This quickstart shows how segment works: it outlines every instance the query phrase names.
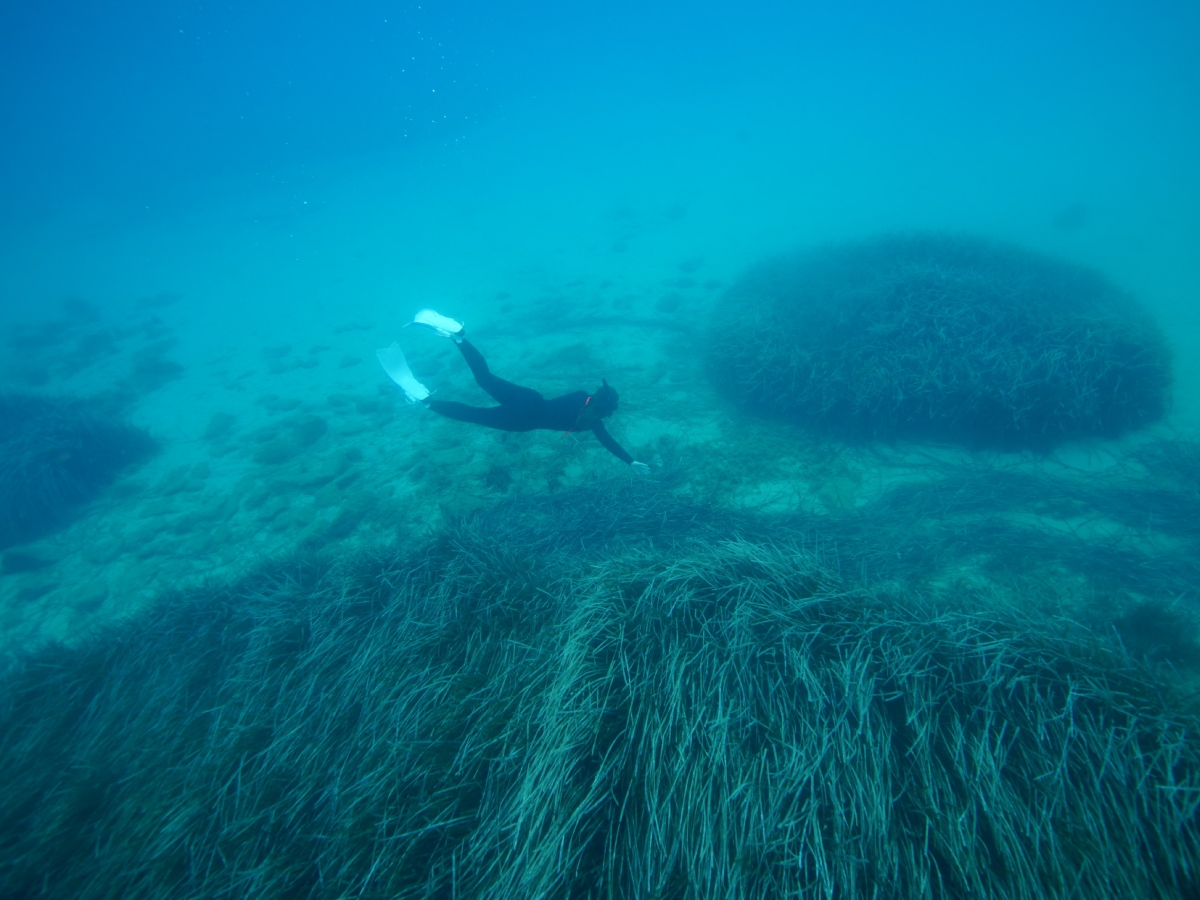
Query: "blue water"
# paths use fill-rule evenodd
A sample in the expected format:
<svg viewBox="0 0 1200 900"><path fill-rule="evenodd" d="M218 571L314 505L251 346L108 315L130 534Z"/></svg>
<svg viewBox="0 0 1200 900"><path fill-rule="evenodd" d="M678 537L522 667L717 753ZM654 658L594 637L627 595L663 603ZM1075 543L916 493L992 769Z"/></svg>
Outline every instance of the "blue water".
<svg viewBox="0 0 1200 900"><path fill-rule="evenodd" d="M85 4L17 2L0 11L0 324L63 337L37 357L32 387L82 397L111 390L140 351L180 370L149 385L128 414L164 444L159 467L208 464L200 441L212 414L237 414L242 441L254 441L262 404L392 389L372 360L422 305L462 318L503 372L563 393L625 368L624 389L626 444L668 435L701 445L721 427L720 412L700 427L672 421L674 394L691 390L693 406L715 409L675 361L693 359L698 346L650 342L645 326L613 324L649 311L678 283L692 286L678 323L699 335L711 300L748 266L778 251L894 231L935 229L1005 240L1098 268L1149 308L1174 346L1176 378L1167 426L1185 437L1200 429L1200 115L1200 13L1193 4L1007 4L984 8L957 5L637 4ZM451 397L474 386L428 344L407 343L419 375ZM402 452L426 453L409 439L425 425L406 421L373 436ZM558 345L587 347L594 364L573 369L535 356ZM67 348L115 341L113 357L76 363ZM212 469L226 491L254 469ZM609 316L590 333L584 324L594 307Z"/></svg>
<svg viewBox="0 0 1200 900"><path fill-rule="evenodd" d="M366 310L425 291L453 299L487 292L506 272L541 267L588 273L645 271L676 255L698 254L729 273L775 249L827 238L932 226L1006 237L1098 265L1164 314L1182 341L1197 337L1195 248L1200 242L1200 55L1200 14L1194 4L853 4L408 4L342 4L14 3L0 12L0 274L6 316L28 317L71 295L102 306L174 291L214 327L327 305ZM1184 382L1194 376L1187 345L1180 347ZM1190 386L1179 399L1181 409L1194 407Z"/></svg>
<svg viewBox="0 0 1200 900"><path fill-rule="evenodd" d="M399 395L375 365L373 351L401 338L416 371L440 397L480 402L463 365L402 325L426 305L463 320L498 372L556 395L613 380L624 400L613 434L629 448L669 440L712 460L733 422L700 367L713 300L749 266L780 251L890 232L939 230L998 239L1095 267L1136 297L1164 329L1176 356L1166 433L1188 438L1200 431L1200 115L1200 12L1192 5L1007 4L985 9L955 5L637 4L120 4L14 3L0 11L0 329L26 337L6 344L5 387L85 398L134 391L122 413L160 442L161 454L128 496L142 505L108 511L109 560L116 568L151 534L208 535L188 504L244 536L262 530L255 516L225 508L252 486L290 497L298 477L255 464L279 417L300 408L328 423L329 435L307 453L366 452L361 498L402 497L410 522L425 523L444 495L416 476L446 441L468 456L444 461L467 496L504 448L492 434L434 427L420 416L387 418ZM792 507L845 475L771 472L772 456L756 484L743 482L744 462L710 464L730 503ZM163 543L136 553L167 568L131 568L110 595L147 594L210 570L210 547ZM302 514L259 550L279 553L312 523ZM206 444L211 417L234 422L230 447ZM567 481L612 473L578 457ZM34 631L70 632L73 620L50 615ZM196 490L156 498L194 469ZM78 556L91 539L67 535L58 553ZM541 459L517 467L530 474L549 471ZM531 446L549 455L562 446L551 439ZM552 473L534 491L559 484Z"/></svg>

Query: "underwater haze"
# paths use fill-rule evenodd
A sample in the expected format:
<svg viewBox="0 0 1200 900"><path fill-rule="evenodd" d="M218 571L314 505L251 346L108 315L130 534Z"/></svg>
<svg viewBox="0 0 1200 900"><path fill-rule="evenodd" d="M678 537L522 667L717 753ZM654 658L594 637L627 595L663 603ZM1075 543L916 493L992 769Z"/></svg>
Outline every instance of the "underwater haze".
<svg viewBox="0 0 1200 900"><path fill-rule="evenodd" d="M1193 3L872 3L82 2L13 0L0 7L0 783L0 895L15 897L769 897L1200 897L1200 9Z"/></svg>

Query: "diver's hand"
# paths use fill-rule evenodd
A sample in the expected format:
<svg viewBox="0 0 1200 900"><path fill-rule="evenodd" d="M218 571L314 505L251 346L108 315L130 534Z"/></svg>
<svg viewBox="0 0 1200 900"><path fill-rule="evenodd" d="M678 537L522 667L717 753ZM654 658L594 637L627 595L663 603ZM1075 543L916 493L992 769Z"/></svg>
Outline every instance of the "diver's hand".
<svg viewBox="0 0 1200 900"><path fill-rule="evenodd" d="M637 474L645 476L650 474L650 466L642 462L635 461L630 464L632 468Z"/></svg>

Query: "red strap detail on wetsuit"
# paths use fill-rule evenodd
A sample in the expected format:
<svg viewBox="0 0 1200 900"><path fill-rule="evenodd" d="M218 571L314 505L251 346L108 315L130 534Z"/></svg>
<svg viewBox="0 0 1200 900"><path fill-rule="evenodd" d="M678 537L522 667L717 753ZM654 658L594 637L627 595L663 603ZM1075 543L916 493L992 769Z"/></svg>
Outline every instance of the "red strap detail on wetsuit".
<svg viewBox="0 0 1200 900"><path fill-rule="evenodd" d="M581 414L586 409L592 398L590 394L586 399L584 404L577 416ZM564 438L570 434L571 434L573 429L569 429L568 431L564 432L560 439Z"/></svg>

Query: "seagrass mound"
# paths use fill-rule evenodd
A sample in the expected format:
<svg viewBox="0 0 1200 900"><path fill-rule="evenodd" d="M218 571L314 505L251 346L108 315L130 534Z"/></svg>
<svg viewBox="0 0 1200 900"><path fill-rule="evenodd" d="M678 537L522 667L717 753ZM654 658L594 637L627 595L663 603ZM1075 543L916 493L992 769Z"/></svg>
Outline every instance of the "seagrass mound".
<svg viewBox="0 0 1200 900"><path fill-rule="evenodd" d="M99 495L124 469L145 460L155 449L154 441L144 432L118 419L107 403L90 404L82 400L21 394L0 394L0 548L31 541L53 532L69 523L86 503Z"/></svg>
<svg viewBox="0 0 1200 900"><path fill-rule="evenodd" d="M729 288L715 314L709 358L716 381L745 407L859 439L926 439L970 445L1044 449L1066 440L1095 436L1112 437L1153 422L1165 414L1172 377L1171 354L1161 330L1133 298L1096 271L1010 245L957 235L922 234L876 238L773 259L752 269Z"/></svg>
<svg viewBox="0 0 1200 900"><path fill-rule="evenodd" d="M574 560L549 543L531 548L519 538L528 526L563 515L576 533L588 526L563 507L530 508L512 534L500 518L460 520L421 546L342 559L297 558L232 584L165 599L155 610L75 649L42 651L0 686L0 895L62 897L583 897L947 896L1028 897L1194 896L1200 864L1200 721L1187 697L1087 631L997 606L963 591L937 602L923 593L874 589L845 580L820 556L780 535L774 543L703 539L666 546L647 532L648 515L604 524L594 539L613 553Z"/></svg>

